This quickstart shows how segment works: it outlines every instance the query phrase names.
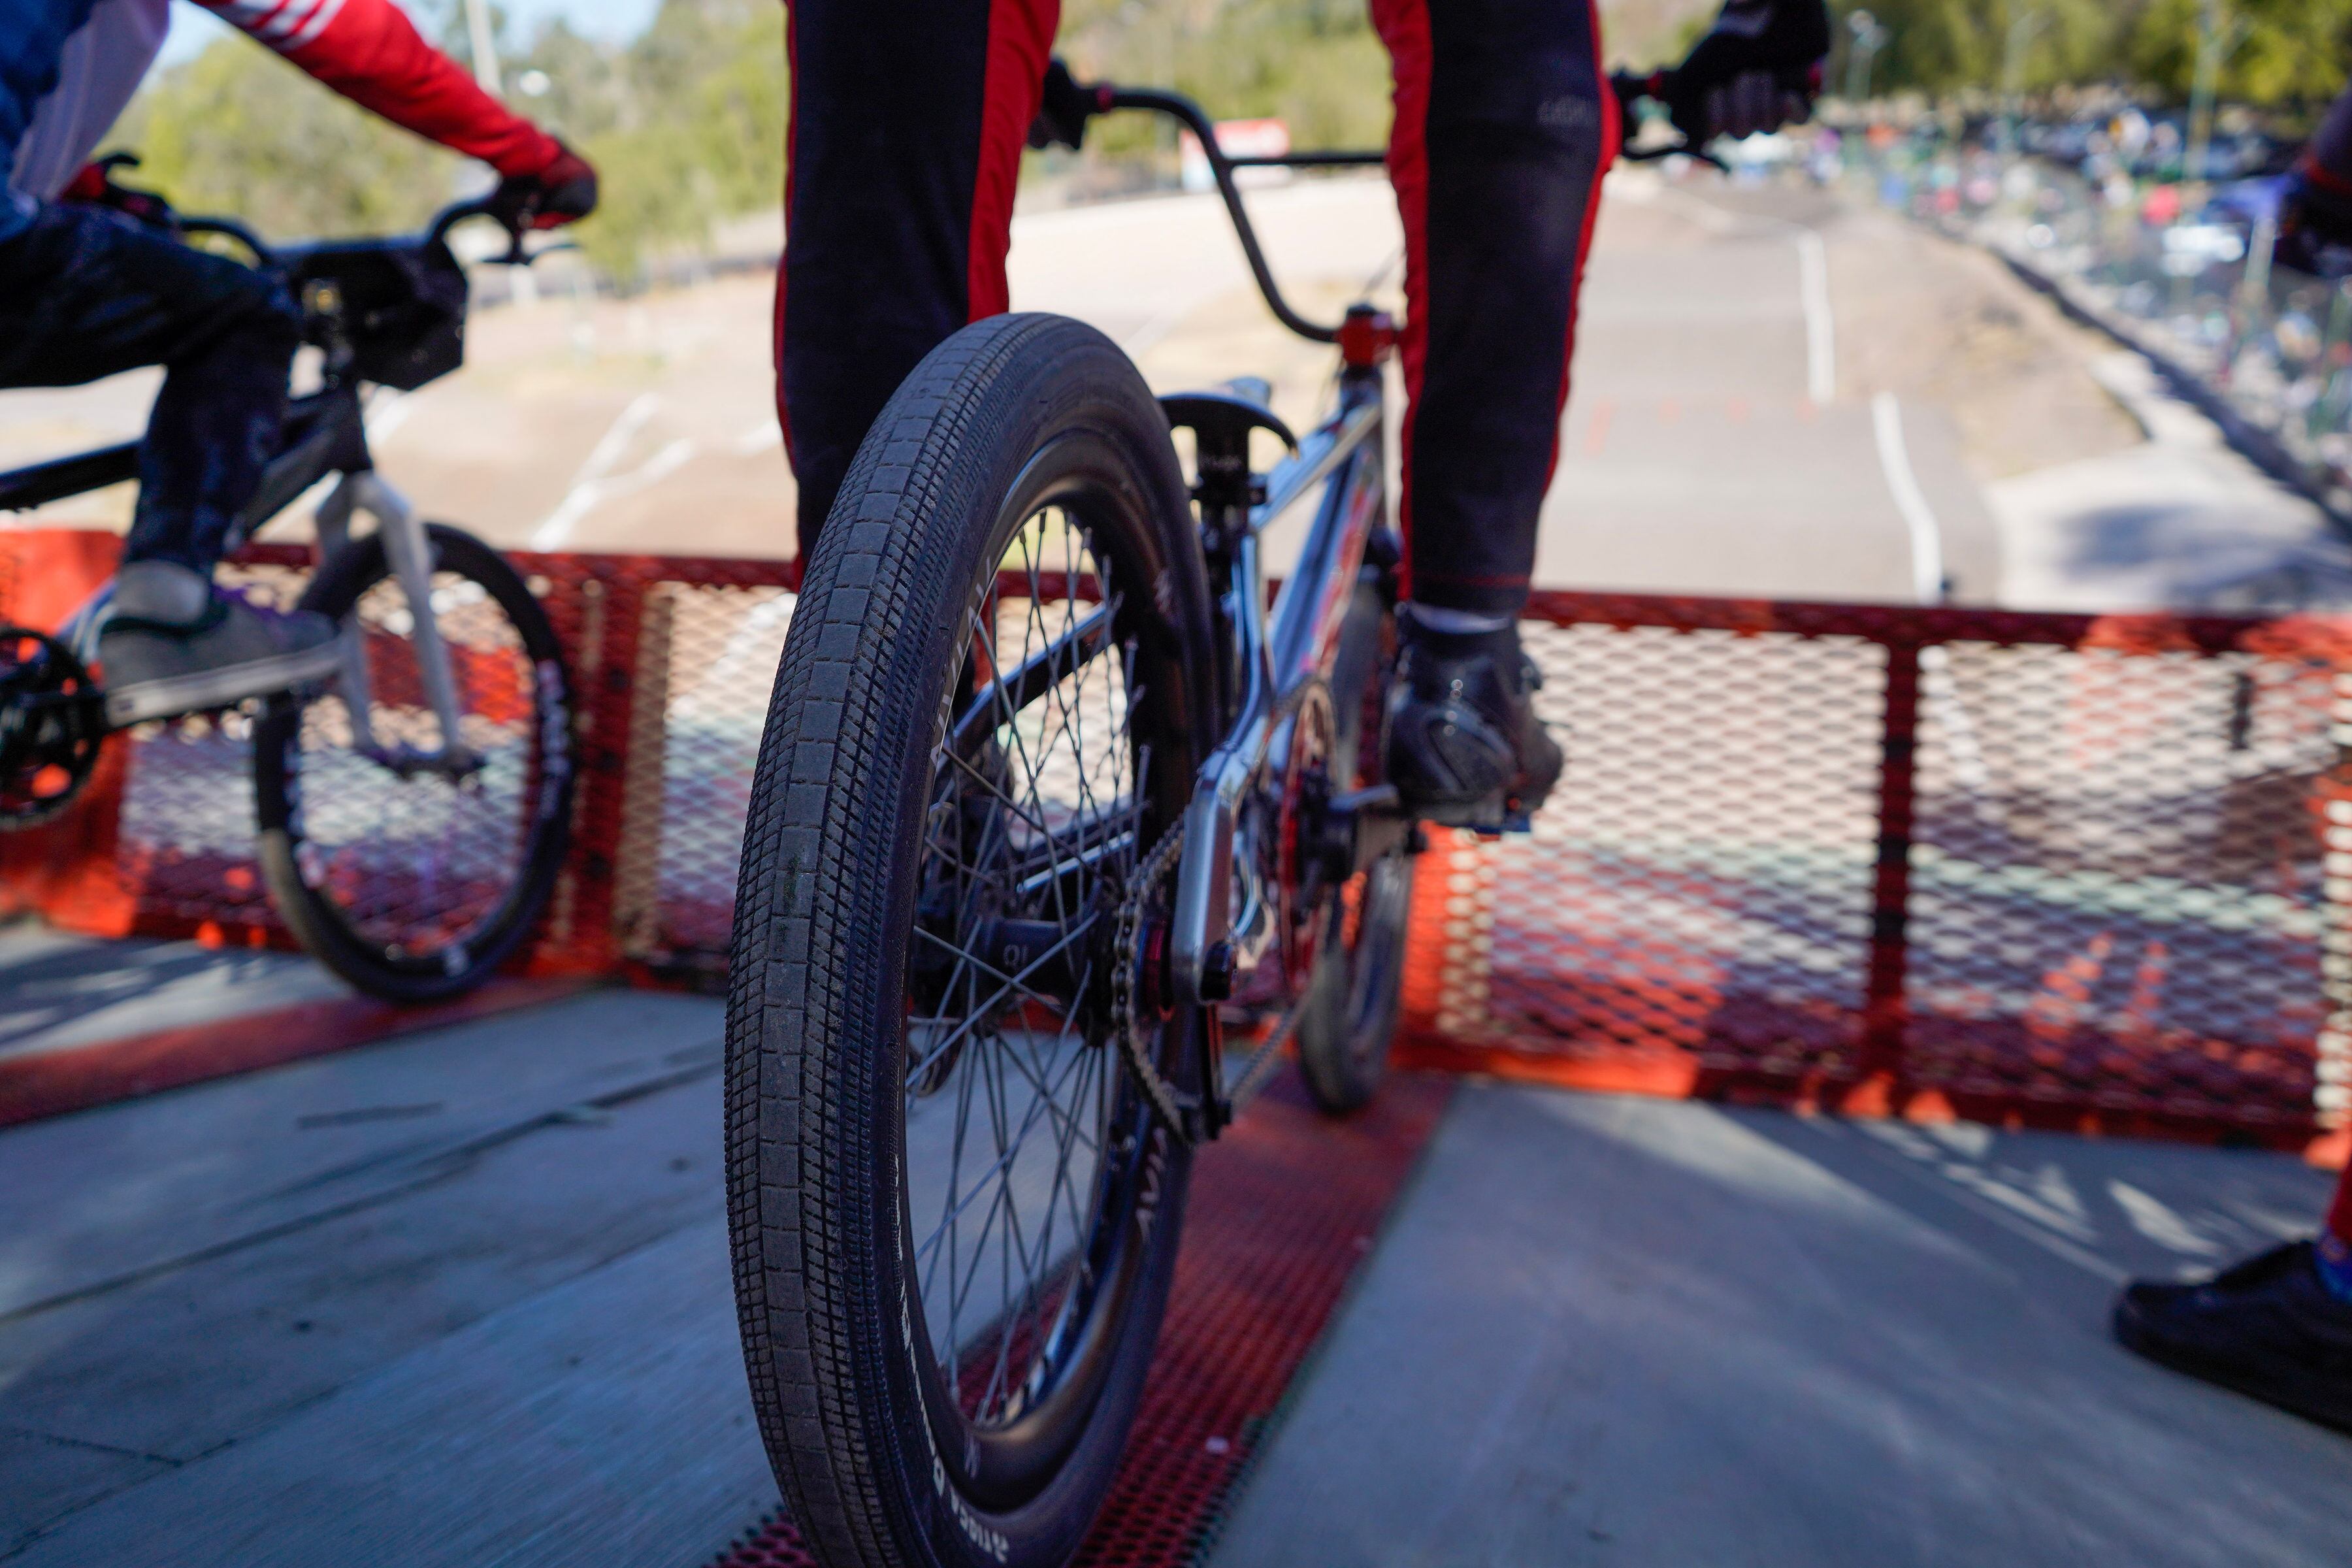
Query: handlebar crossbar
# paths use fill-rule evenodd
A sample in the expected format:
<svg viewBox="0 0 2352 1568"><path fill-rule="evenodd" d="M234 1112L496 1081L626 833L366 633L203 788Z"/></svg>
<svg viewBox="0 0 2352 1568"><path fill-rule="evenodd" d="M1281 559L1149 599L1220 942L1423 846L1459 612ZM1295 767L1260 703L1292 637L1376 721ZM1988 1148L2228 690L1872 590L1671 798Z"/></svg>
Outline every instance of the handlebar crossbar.
<svg viewBox="0 0 2352 1568"><path fill-rule="evenodd" d="M1235 169L1256 167L1286 167L1292 168L1383 166L1388 157L1385 153L1374 151L1317 151L1273 155L1229 155L1225 161Z"/></svg>

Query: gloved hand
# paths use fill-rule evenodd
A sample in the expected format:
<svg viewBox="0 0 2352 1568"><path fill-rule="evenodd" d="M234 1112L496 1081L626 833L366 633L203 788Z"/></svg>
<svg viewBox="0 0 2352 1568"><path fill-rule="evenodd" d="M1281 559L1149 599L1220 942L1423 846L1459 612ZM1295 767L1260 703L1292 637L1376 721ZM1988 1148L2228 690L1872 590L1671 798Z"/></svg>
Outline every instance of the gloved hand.
<svg viewBox="0 0 2352 1568"><path fill-rule="evenodd" d="M1825 0L1727 0L1717 22L1672 76L1666 103L1675 123L1695 147L1723 135L1738 138L1771 131L1809 118L1831 45L1831 27Z"/></svg>
<svg viewBox="0 0 2352 1568"><path fill-rule="evenodd" d="M558 156L544 168L530 174L509 176L501 182L492 198L495 209L523 227L550 230L591 215L598 202L598 177L593 166L560 141Z"/></svg>
<svg viewBox="0 0 2352 1568"><path fill-rule="evenodd" d="M1026 135L1026 145L1041 151L1056 144L1076 152L1081 147L1087 121L1094 115L1109 110L1110 85L1078 83L1059 57L1050 59L1043 85L1040 108Z"/></svg>

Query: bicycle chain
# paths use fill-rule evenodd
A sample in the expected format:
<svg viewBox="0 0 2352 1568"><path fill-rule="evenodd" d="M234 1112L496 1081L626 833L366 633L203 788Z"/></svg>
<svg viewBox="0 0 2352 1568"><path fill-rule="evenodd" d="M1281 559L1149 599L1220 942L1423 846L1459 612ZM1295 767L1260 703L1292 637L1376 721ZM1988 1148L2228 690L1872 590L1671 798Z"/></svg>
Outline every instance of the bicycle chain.
<svg viewBox="0 0 2352 1568"><path fill-rule="evenodd" d="M1129 1069L1160 1121L1176 1139L1190 1145L1198 1142L1188 1130L1179 1090L1164 1078L1150 1058L1136 1025L1133 987L1139 963L1145 913L1153 890L1181 857L1184 829L1181 822L1164 836L1138 867L1119 907L1114 943L1109 1028Z"/></svg>
<svg viewBox="0 0 2352 1568"><path fill-rule="evenodd" d="M1144 915L1153 889L1181 856L1184 830L1180 823L1141 862L1120 905L1115 934L1109 1028L1129 1069L1162 1124L1180 1141L1195 1147L1204 1140L1189 1130L1180 1091L1162 1076L1150 1059L1136 1026L1133 990L1139 964ZM1225 1116L1235 1116L1270 1079L1303 1014L1303 1004L1286 1012L1252 1055L1230 1092Z"/></svg>

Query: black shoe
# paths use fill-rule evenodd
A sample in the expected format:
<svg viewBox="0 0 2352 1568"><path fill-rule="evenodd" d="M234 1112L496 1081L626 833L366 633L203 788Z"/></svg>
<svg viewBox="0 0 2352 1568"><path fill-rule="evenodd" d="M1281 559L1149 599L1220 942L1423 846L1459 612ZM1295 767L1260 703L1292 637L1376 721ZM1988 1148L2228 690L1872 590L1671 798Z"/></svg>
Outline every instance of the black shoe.
<svg viewBox="0 0 2352 1568"><path fill-rule="evenodd" d="M268 610L215 587L202 574L172 563L147 561L127 565L119 577L110 616L100 634L107 721L117 728L226 707L330 678L340 669L341 652L334 623L318 613Z"/></svg>
<svg viewBox="0 0 2352 1568"><path fill-rule="evenodd" d="M1409 609L1399 616L1404 643L1399 684L1391 706L1387 773L1409 810L1430 823L1488 832L1527 828L1528 817L1543 804L1563 771L1563 754L1534 711L1532 695L1541 685L1540 673L1519 647L1515 628L1471 634L1439 633L1416 625Z"/></svg>
<svg viewBox="0 0 2352 1568"><path fill-rule="evenodd" d="M2333 1292L2317 1273L2314 1244L2305 1240L2274 1248L2200 1284L2133 1283L2123 1292L2115 1310L2114 1331L2124 1346L2167 1367L2226 1387L2322 1424L2352 1433L2352 1305Z"/></svg>

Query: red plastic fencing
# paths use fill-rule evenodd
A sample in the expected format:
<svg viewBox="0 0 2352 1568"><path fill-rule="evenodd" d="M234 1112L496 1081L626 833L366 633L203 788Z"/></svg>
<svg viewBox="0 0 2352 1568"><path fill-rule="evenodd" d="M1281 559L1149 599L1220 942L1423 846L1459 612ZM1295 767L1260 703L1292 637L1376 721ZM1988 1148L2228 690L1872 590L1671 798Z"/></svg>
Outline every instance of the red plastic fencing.
<svg viewBox="0 0 2352 1568"><path fill-rule="evenodd" d="M2338 741L2352 715L2352 622L2046 615L1549 594L1532 608L1526 640L1548 676L1540 704L1570 739L1570 772L1530 837L1488 844L1444 837L1420 879L1407 1058L1571 1084L2294 1143L2341 1121L2351 1094L2352 778ZM793 605L791 563L644 556L517 555L570 650L583 711L574 847L531 969L699 983L722 972L742 820L768 693ZM0 899L79 930L282 943L250 858L251 797L238 721L155 728L113 748L90 800L52 828L0 839ZM111 563L104 535L0 531L0 617L51 625ZM264 546L236 569L253 584L295 591L303 551Z"/></svg>
<svg viewBox="0 0 2352 1568"><path fill-rule="evenodd" d="M1276 1084L1224 1136L1214 1156L1195 1165L1186 1206L1185 1238L1141 1404L1110 1494L1076 1562L1076 1568L1143 1568L1202 1563L1212 1555L1230 1503L1280 1417L1282 1400L1336 1310L1446 1107L1451 1085L1426 1076L1397 1079L1364 1115L1336 1124L1313 1111L1301 1086ZM814 1561L788 1516L778 1510L722 1554L713 1568L811 1568Z"/></svg>

